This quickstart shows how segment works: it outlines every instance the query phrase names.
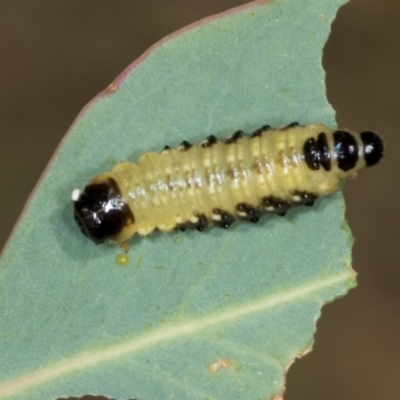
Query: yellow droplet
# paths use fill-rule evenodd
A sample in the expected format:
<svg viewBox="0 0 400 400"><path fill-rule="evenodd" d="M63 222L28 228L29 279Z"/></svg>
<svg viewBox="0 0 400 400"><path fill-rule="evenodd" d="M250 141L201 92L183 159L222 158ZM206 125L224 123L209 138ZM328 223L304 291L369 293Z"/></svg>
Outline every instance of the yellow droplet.
<svg viewBox="0 0 400 400"><path fill-rule="evenodd" d="M129 264L129 256L127 254L123 253L117 255L116 260L118 265L122 267L128 266Z"/></svg>

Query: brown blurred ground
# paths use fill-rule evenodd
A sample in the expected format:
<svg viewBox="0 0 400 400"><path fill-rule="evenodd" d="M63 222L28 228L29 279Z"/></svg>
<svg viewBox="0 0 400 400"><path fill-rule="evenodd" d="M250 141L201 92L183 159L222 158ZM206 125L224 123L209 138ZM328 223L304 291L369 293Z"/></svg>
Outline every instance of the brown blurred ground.
<svg viewBox="0 0 400 400"><path fill-rule="evenodd" d="M337 112L338 125L356 130L375 129L387 140L388 154L383 163L349 183L346 189L347 215L355 237L354 266L359 273L359 286L343 299L325 307L320 321L314 351L292 367L289 376L286 400L335 400L400 399L400 214L398 205L400 162L400 2L396 0L354 0L342 8L333 26L333 32L326 49L324 64L327 71L328 96ZM59 142L81 108L152 44L166 35L198 19L244 3L238 0L153 0L150 5L147 0L92 1L14 0L0 3L0 248L2 248L28 196Z"/></svg>

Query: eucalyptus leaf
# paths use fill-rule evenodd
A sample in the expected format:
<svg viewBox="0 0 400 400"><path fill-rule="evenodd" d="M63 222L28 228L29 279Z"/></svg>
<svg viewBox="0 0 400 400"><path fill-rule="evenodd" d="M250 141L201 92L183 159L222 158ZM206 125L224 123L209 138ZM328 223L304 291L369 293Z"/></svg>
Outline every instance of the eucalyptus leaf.
<svg viewBox="0 0 400 400"><path fill-rule="evenodd" d="M266 124L277 127L296 121L304 124L321 123L335 127L334 113L326 100L321 55L335 12L346 0L276 0L272 2L254 2L190 26L155 45L88 105L77 118L32 197L19 224L2 256L0 274L0 399L42 400L89 394L118 399L269 399L284 392L286 369L295 359L311 349L316 322L325 303L347 292L355 283L355 274L350 267L352 238L343 217L344 205L340 191L317 202L313 208L301 207L291 211L284 218L274 215L265 217L257 224L237 223L227 231L212 227L202 234L194 231L153 234L132 239L128 266L122 268L115 259L122 250L111 244L96 246L82 235L74 221L70 194L74 188L82 188L95 173L110 170L117 162L137 159L144 151L160 151L166 144L175 147L184 139L196 144L210 134L223 138L239 129L249 133Z"/></svg>

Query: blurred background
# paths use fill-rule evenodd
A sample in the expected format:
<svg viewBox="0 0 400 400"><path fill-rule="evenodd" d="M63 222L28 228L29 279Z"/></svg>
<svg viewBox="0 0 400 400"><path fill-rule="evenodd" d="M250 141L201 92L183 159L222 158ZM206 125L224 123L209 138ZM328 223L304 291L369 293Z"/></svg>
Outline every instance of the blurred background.
<svg viewBox="0 0 400 400"><path fill-rule="evenodd" d="M398 209L400 157L395 155L400 145L400 2L396 0L353 0L340 9L324 54L329 101L337 111L338 126L358 130L376 130L384 136L389 150L382 164L353 180L346 186L347 217L356 240L354 248L354 267L358 273L358 287L343 298L324 307L322 317L319 321L314 351L290 367L285 400L321 399L328 400L400 399L400 213ZM112 82L115 77L150 46L168 34L194 21L244 3L238 0L154 0L150 3L146 0L92 1L14 0L0 5L0 250L3 246L30 193L61 139L83 106Z"/></svg>

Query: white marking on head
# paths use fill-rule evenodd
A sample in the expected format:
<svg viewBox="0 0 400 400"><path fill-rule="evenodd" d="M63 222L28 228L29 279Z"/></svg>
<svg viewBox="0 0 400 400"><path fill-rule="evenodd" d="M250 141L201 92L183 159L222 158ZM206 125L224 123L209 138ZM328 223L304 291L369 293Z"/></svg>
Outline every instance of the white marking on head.
<svg viewBox="0 0 400 400"><path fill-rule="evenodd" d="M74 189L71 194L71 197L74 202L78 200L80 196L81 192L79 189Z"/></svg>

